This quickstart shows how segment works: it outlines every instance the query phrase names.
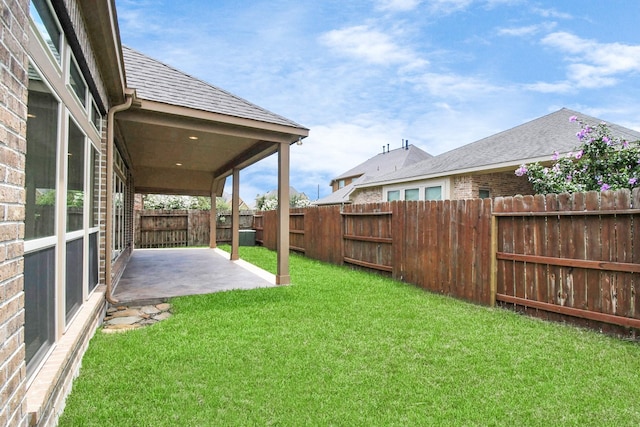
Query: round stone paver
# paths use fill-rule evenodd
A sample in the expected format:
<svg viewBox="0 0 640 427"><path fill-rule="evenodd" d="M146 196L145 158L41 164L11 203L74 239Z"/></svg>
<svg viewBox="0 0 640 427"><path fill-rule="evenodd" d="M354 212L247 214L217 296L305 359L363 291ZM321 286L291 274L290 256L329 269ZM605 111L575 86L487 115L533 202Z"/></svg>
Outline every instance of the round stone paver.
<svg viewBox="0 0 640 427"><path fill-rule="evenodd" d="M109 307L105 318L104 319L102 331L106 333L122 332L154 324L168 318L172 315L170 311L171 305L167 303L162 303L156 305L134 306L127 306Z"/></svg>

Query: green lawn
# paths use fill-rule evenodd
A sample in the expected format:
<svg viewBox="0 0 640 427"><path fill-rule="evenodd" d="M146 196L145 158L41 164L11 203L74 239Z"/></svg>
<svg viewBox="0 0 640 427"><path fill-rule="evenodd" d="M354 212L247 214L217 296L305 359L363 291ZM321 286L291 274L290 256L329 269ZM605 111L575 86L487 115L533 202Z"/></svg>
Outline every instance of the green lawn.
<svg viewBox="0 0 640 427"><path fill-rule="evenodd" d="M292 286L173 299L175 316L146 329L111 335L97 333L84 359L82 367L59 426L241 426L245 425L314 426L513 425L640 426L640 346L591 332L523 317L504 310L477 306L431 294L387 278L291 256ZM241 247L240 257L274 272L276 254L265 249Z"/></svg>

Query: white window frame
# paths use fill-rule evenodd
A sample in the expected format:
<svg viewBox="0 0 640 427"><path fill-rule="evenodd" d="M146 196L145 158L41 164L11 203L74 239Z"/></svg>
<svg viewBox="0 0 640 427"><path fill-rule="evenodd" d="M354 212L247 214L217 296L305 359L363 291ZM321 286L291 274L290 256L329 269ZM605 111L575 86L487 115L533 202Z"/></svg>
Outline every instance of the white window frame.
<svg viewBox="0 0 640 427"><path fill-rule="evenodd" d="M419 200L421 201L425 200L425 189L429 187L435 187L440 186L442 189L442 200L450 199L450 178L441 178L435 179L428 180L407 182L383 186L383 200L388 201L388 193L394 191L400 191L400 200L405 201L405 190L411 190L418 189L419 193Z"/></svg>

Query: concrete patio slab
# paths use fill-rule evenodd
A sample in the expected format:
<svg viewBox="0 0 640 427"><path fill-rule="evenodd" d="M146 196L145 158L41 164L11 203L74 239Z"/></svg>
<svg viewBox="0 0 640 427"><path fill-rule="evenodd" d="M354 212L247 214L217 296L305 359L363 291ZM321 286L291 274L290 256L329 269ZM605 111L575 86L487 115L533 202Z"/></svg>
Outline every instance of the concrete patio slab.
<svg viewBox="0 0 640 427"><path fill-rule="evenodd" d="M219 249L201 248L176 248L171 249L135 249L112 295L122 304L153 304L164 301L171 297L200 294L204 294L237 289L251 289L276 286L274 275L242 260L230 261L228 253Z"/></svg>

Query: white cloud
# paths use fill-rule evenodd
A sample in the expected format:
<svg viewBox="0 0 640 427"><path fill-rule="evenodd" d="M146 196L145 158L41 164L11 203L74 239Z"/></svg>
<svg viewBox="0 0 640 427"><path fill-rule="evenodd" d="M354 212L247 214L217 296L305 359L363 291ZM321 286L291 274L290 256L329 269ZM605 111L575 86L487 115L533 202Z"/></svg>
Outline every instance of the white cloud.
<svg viewBox="0 0 640 427"><path fill-rule="evenodd" d="M376 5L377 9L385 11L393 11L391 12L400 11L409 11L414 9L422 2L419 0L378 0Z"/></svg>
<svg viewBox="0 0 640 427"><path fill-rule="evenodd" d="M394 42L391 36L379 30L373 29L366 25L359 25L331 31L323 34L320 38L320 42L326 45L332 49L343 54L371 63L383 65L390 64L399 64L407 66L422 66L427 63L410 49L402 46Z"/></svg>
<svg viewBox="0 0 640 427"><path fill-rule="evenodd" d="M545 92L566 92L568 87L581 88L597 88L614 86L627 75L640 73L640 45L630 45L618 43L602 43L592 40L584 39L567 32L556 32L546 36L542 40L542 44L566 54L564 60L570 63L567 68L567 80L554 83L538 83L528 86L529 89Z"/></svg>
<svg viewBox="0 0 640 427"><path fill-rule="evenodd" d="M547 23L534 25L518 27L502 28L498 30L498 35L511 36L523 37L524 36L530 36L542 32L550 31L556 26L556 22L551 22Z"/></svg>
<svg viewBox="0 0 640 427"><path fill-rule="evenodd" d="M410 80L420 88L427 90L430 95L445 99L452 98L459 100L465 100L476 99L480 96L502 91L502 88L498 87L487 81L473 76L463 76L452 74L425 73Z"/></svg>
<svg viewBox="0 0 640 427"><path fill-rule="evenodd" d="M539 8L535 8L535 7L531 10L535 13L543 17L548 18L568 19L572 19L573 17L571 14L560 12L552 8L547 9Z"/></svg>

